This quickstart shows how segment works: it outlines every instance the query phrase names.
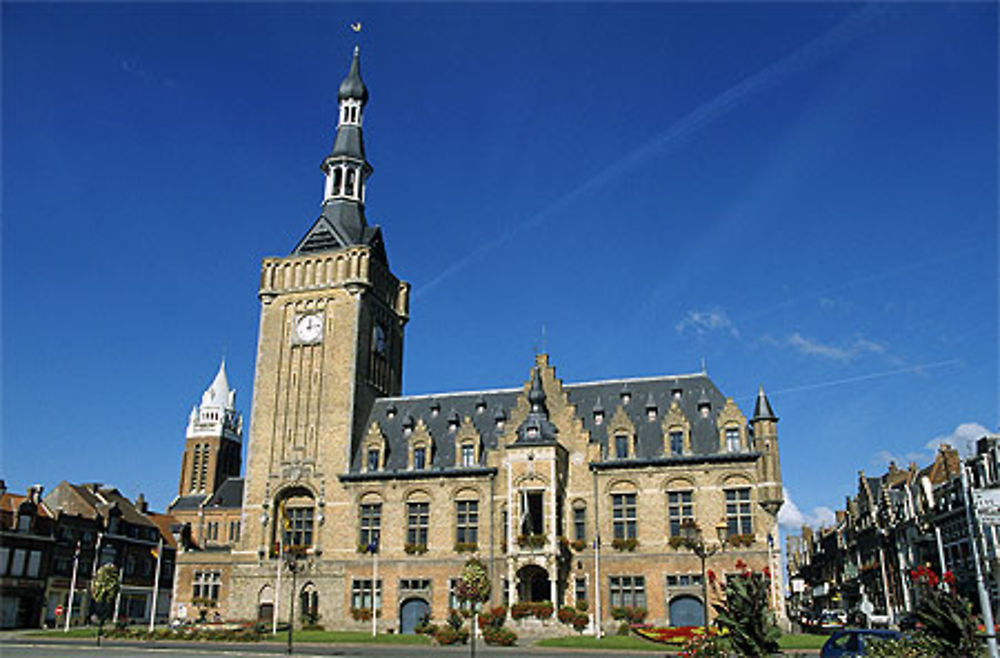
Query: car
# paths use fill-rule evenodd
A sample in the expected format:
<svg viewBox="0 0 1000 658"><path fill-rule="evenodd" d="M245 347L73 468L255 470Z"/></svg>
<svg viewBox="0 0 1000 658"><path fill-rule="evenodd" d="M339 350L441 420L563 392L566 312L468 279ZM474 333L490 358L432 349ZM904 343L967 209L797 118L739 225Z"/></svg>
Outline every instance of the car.
<svg viewBox="0 0 1000 658"><path fill-rule="evenodd" d="M840 658L857 657L866 655L868 648L877 643L902 639L902 633L893 630L875 629L845 629L834 632L822 647L820 654L821 658Z"/></svg>

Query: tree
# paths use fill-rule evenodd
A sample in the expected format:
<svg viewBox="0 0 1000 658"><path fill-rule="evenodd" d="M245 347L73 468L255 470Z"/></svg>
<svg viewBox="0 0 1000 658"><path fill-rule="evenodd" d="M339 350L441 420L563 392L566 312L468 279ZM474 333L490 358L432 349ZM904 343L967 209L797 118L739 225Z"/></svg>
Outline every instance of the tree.
<svg viewBox="0 0 1000 658"><path fill-rule="evenodd" d="M91 592L99 622L97 641L99 647L104 622L109 616L112 602L116 599L120 590L119 572L115 566L109 563L102 566L98 569L91 583Z"/></svg>

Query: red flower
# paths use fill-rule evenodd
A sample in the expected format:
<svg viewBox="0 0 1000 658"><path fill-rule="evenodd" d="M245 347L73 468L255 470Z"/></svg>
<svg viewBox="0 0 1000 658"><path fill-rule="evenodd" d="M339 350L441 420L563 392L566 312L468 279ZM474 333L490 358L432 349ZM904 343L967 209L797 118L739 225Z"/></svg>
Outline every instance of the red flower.
<svg viewBox="0 0 1000 658"><path fill-rule="evenodd" d="M713 570L709 569L706 573L707 573L707 577L710 583L715 583L717 578L715 573Z"/></svg>
<svg viewBox="0 0 1000 658"><path fill-rule="evenodd" d="M742 559L738 559L735 564L735 568L738 570L746 570L747 566L747 565Z"/></svg>
<svg viewBox="0 0 1000 658"><path fill-rule="evenodd" d="M956 583L956 579L952 571L949 570L944 572L943 577L944 582L953 587Z"/></svg>

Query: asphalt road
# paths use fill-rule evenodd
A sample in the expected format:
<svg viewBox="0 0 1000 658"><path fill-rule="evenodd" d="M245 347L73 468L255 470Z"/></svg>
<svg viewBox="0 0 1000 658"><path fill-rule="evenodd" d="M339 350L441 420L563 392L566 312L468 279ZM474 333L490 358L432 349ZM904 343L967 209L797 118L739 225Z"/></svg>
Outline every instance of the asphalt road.
<svg viewBox="0 0 1000 658"><path fill-rule="evenodd" d="M77 642L55 641L39 638L18 637L0 641L0 657L5 658L132 658L199 658L205 656L224 656L270 657L285 655L285 645L268 643L240 644L173 643L167 645L159 643L104 642L100 648L92 642ZM326 645L304 644L295 646L294 655L306 658L313 656L338 656L346 658L432 658L436 656L469 656L469 647L362 645ZM536 658L598 658L606 654L600 652L544 649L534 647L494 648L477 645L476 656L513 658L526 655ZM656 652L621 652L615 655L647 656L657 658L668 654Z"/></svg>

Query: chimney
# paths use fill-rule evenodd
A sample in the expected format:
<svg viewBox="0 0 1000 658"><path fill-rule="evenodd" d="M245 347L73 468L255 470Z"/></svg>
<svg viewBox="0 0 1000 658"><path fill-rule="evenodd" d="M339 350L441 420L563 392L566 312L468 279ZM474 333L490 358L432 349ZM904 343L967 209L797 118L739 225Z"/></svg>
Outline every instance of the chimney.
<svg viewBox="0 0 1000 658"><path fill-rule="evenodd" d="M42 494L44 487L40 484L36 484L29 488L28 497L30 501L36 505L39 505L41 502Z"/></svg>
<svg viewBox="0 0 1000 658"><path fill-rule="evenodd" d="M148 504L143 495L140 491L135 501L135 505L140 513L145 514L148 512Z"/></svg>

